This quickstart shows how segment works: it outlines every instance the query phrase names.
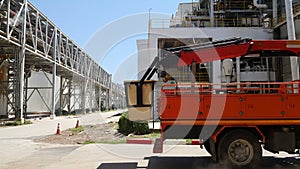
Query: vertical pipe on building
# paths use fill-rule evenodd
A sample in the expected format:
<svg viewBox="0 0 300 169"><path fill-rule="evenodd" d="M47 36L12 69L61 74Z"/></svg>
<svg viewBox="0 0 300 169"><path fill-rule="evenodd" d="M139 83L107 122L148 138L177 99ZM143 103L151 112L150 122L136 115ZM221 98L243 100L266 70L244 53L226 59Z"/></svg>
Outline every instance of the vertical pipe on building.
<svg viewBox="0 0 300 169"><path fill-rule="evenodd" d="M210 19L211 25L213 28L214 24L214 0L210 0Z"/></svg>
<svg viewBox="0 0 300 169"><path fill-rule="evenodd" d="M277 1L279 0L273 0L273 4L272 2L273 6L273 26L276 26L274 25L278 23L278 14L277 16L278 12L277 5L278 7Z"/></svg>
<svg viewBox="0 0 300 169"><path fill-rule="evenodd" d="M53 54L52 59L53 59L52 76L52 100L51 98L52 103L52 107L51 112L50 119L54 119L55 117L55 99L56 83L56 65L57 49L57 28L55 28L54 31L54 35L53 50Z"/></svg>
<svg viewBox="0 0 300 169"><path fill-rule="evenodd" d="M295 40L296 38L295 33L295 29L294 20L293 13L292 0L286 0L285 2L286 12L287 26L288 36L289 40Z"/></svg>
<svg viewBox="0 0 300 169"><path fill-rule="evenodd" d="M294 21L293 13L292 0L287 0L285 1L286 13L287 25L288 39L291 40L296 40L295 28ZM298 58L296 57L290 57L291 66L292 80L298 80L299 78L299 73Z"/></svg>
<svg viewBox="0 0 300 169"><path fill-rule="evenodd" d="M23 11L23 16L22 31L21 44L21 48L19 56L19 61L18 65L20 69L19 76L19 95L18 101L19 105L17 106L18 108L18 117L22 124L24 123L24 115L23 117L24 105L24 75L25 61L26 43L26 29L27 11L27 0L23 0L23 6L24 4Z"/></svg>
<svg viewBox="0 0 300 169"><path fill-rule="evenodd" d="M240 67L240 57L237 57L236 60L236 73L237 83L239 84L241 81L240 70L241 72ZM236 86L239 88L240 88L240 85Z"/></svg>

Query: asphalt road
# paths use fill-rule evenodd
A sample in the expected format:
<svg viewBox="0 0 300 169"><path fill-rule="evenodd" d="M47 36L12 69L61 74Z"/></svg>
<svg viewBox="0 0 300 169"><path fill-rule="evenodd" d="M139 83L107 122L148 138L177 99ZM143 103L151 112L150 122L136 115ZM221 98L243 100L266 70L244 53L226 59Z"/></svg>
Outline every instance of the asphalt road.
<svg viewBox="0 0 300 169"><path fill-rule="evenodd" d="M165 151L161 154L152 154L153 145L110 144L71 145L57 145L53 144L37 143L33 141L35 138L44 137L55 133L57 122L61 123L61 130L74 127L78 118L83 124L93 124L114 121L116 116L119 112L110 112L104 115L99 113L91 114L79 117L72 117L56 118L55 120L45 119L35 122L31 125L6 128L0 128L0 168L3 169L89 169L178 169L218 169L224 167L212 162L207 152L194 145L165 145ZM300 161L298 155L290 155L283 153L274 156L271 152L264 151L263 162L262 168L269 169L300 169Z"/></svg>

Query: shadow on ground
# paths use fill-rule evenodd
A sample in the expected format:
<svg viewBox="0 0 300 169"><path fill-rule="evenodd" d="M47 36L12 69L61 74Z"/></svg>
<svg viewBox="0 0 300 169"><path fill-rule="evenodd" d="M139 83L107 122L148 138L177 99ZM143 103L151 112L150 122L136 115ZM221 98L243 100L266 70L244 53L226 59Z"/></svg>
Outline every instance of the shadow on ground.
<svg viewBox="0 0 300 169"><path fill-rule="evenodd" d="M103 163L96 169L136 169L137 167L137 163Z"/></svg>
<svg viewBox="0 0 300 169"><path fill-rule="evenodd" d="M145 160L149 160L148 166L147 169L171 169L169 168L176 169L219 169L224 168L224 166L220 164L213 163L210 157L158 157L154 156L152 157L146 157ZM262 166L257 168L266 169L287 169L285 168L294 169L300 169L300 160L297 159L292 157L286 158L285 158L264 157L262 161ZM96 169L137 169L137 163L103 163Z"/></svg>

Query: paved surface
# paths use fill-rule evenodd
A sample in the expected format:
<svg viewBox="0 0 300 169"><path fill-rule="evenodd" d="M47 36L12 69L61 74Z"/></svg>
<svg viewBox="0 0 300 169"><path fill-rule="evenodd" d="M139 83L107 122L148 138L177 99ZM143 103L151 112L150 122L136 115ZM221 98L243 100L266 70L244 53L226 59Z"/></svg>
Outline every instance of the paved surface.
<svg viewBox="0 0 300 169"><path fill-rule="evenodd" d="M80 125L90 125L101 124L111 122L118 122L120 115L124 112L128 110L115 110L117 111L113 111L101 113L94 113L83 115L78 116L78 118L80 121Z"/></svg>
<svg viewBox="0 0 300 169"><path fill-rule="evenodd" d="M78 117L72 117L56 118L55 120L45 119L35 122L31 125L6 128L0 128L0 168L3 169L89 169L139 169L145 168L150 169L180 169L184 168L199 169L218 169L223 167L216 164L212 163L208 154L205 150L201 150L199 146L189 145L166 145L165 150L163 154L152 154L153 145L107 144L73 145L58 145L33 142L33 139L53 134L56 132L57 122L61 123L61 129L73 128L78 118L81 124L97 124L111 121L115 121L117 116L121 112L110 112L104 114L96 113ZM264 151L263 168L269 169L300 168L300 161L297 155L289 155L282 153L273 157L273 154Z"/></svg>
<svg viewBox="0 0 300 169"><path fill-rule="evenodd" d="M49 166L49 161L55 161L60 159L60 158L77 149L79 146L70 146L55 145L39 143L35 143L33 140L50 135L55 134L57 129L57 124L60 123L60 129L65 130L69 128L74 128L78 119L80 120L80 125L93 124L98 124L105 123L111 121L116 121L118 115L125 110L119 111L121 110L104 113L96 113L83 115L76 117L77 116L62 117L58 117L53 120L49 118L45 118L41 120L34 120L32 125L28 125L13 127L1 127L0 130L0 168L43 168Z"/></svg>

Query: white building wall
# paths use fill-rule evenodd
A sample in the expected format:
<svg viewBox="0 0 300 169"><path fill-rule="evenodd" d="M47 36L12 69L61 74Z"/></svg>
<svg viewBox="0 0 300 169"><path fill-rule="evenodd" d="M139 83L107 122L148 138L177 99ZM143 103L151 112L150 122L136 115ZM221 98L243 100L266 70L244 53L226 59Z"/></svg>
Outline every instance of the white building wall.
<svg viewBox="0 0 300 169"><path fill-rule="evenodd" d="M29 89L28 92L28 98L29 96L29 95L33 92L31 97L28 101L27 106L27 112L50 112L52 104L52 87L51 83L47 80L46 75L51 81L52 79L52 74L47 74L49 73L44 74L43 72L33 72L32 71L31 76L28 80L28 87L33 88L45 87L50 87L47 89L38 89L41 95L41 97L36 89L34 92L33 89ZM57 104L59 97L60 79L58 76L56 79L56 88L55 92L57 97L56 98L56 102ZM43 101L43 98L46 103L46 105ZM50 110L46 107L49 106Z"/></svg>
<svg viewBox="0 0 300 169"><path fill-rule="evenodd" d="M192 9L193 5L192 3L180 3L176 12L175 17L176 19L180 19L183 18L183 17L188 15L192 13Z"/></svg>

